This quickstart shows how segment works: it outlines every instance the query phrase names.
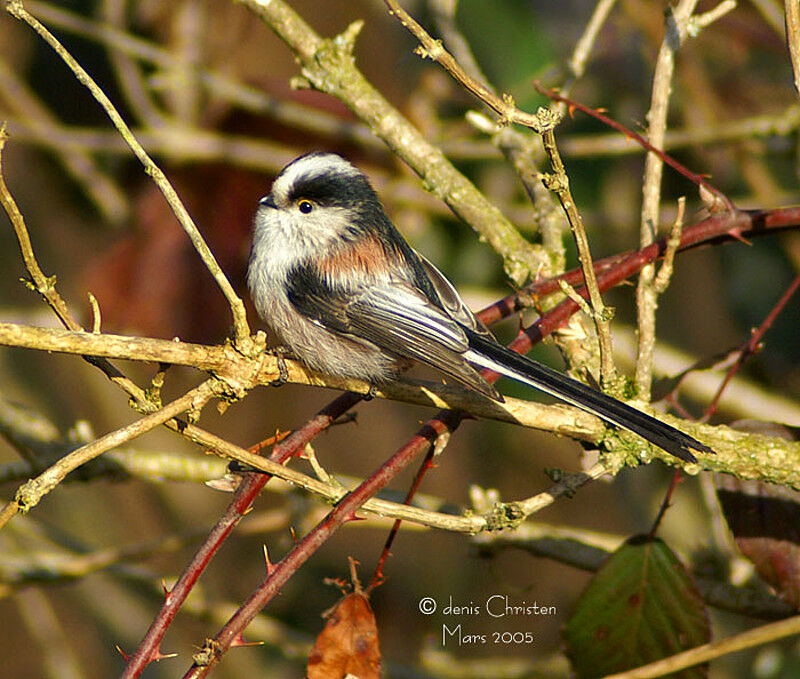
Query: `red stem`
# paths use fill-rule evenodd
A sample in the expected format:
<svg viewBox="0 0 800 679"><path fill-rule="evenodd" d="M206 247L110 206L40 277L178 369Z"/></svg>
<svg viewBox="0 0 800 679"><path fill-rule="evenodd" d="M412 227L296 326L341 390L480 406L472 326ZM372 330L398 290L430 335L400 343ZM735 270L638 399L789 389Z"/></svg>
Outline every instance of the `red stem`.
<svg viewBox="0 0 800 679"><path fill-rule="evenodd" d="M383 568L388 557L393 543L398 533L403 519L396 519L389 533L371 581L367 589L368 593L384 581ZM418 490L424 477L433 466L433 460L436 449L431 445L405 497L404 504L409 504Z"/></svg>
<svg viewBox="0 0 800 679"><path fill-rule="evenodd" d="M464 415L454 411L442 411L419 430L410 441L401 448L374 473L341 500L333 510L303 538L297 542L288 554L277 564L268 568L265 579L213 639L214 654L210 662L202 666L193 666L184 674L185 679L195 679L206 676L225 651L239 639L243 630L265 605L279 592L281 588L305 561L345 522L354 518L355 513L361 505L378 492L442 434L455 429Z"/></svg>
<svg viewBox="0 0 800 679"><path fill-rule="evenodd" d="M761 339L770 327L800 286L800 274L789 286L759 327L751 333L751 337L745 344L734 363L727 372L715 395L703 416L702 421L707 422L716 411L721 397L730 382L747 359L757 352Z"/></svg>
<svg viewBox="0 0 800 679"><path fill-rule="evenodd" d="M733 241L741 241L742 235L751 238L769 234L786 229L797 229L800 225L800 206L766 211L742 211L713 215L683 230L678 252L702 246ZM643 266L663 256L667 247L667 237L663 237L645 248L618 254L596 261L594 265L601 291L605 291L639 272ZM583 276L580 269L576 268L556 278L536 282L488 307L477 315L488 326L528 306L527 299L547 296L559 290L558 280L563 280L573 286L583 285ZM567 300L540 318L527 332L534 343L564 324L577 309L577 303ZM586 292L578 288L578 293L585 297Z"/></svg>
<svg viewBox="0 0 800 679"><path fill-rule="evenodd" d="M652 525L649 536L652 539L655 535L666 512L670 505L671 500L678 485L683 480L683 474L681 469L675 469L669 487L662 502L657 515Z"/></svg>
<svg viewBox="0 0 800 679"><path fill-rule="evenodd" d="M704 176L693 172L680 163L662 150L657 148L651 144L641 135L626 127L597 110L570 99L542 86L538 81L534 81L534 87L542 94L555 101L566 103L572 109L576 109L602 122L608 126L618 131L628 138L633 139L648 151L653 153L663 162L668 165L694 183L703 187L722 200L729 211L734 212L736 208L727 196L707 181Z"/></svg>
<svg viewBox="0 0 800 679"><path fill-rule="evenodd" d="M177 582L167 594L160 610L135 652L130 658L122 675L123 679L138 677L148 664L160 654L160 644L167 629L194 585L211 560L251 505L271 476L263 473L245 473L231 503L187 566ZM307 443L318 435L340 416L359 402L362 396L348 392L340 395L301 427L275 446L270 456L271 460L280 463L304 450Z"/></svg>

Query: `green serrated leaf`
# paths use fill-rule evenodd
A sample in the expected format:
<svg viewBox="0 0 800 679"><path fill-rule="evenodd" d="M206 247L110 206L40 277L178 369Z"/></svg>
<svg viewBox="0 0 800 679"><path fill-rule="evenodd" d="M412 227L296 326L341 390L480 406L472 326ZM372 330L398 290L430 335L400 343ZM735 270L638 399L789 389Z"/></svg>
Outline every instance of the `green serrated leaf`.
<svg viewBox="0 0 800 679"><path fill-rule="evenodd" d="M577 602L575 610L563 629L567 654L577 677L587 679L634 668L708 642L710 638L710 629L704 602L688 572L663 540L640 536L631 539L612 554L592 579ZM684 679L701 679L707 676L707 666L699 666L669 676Z"/></svg>

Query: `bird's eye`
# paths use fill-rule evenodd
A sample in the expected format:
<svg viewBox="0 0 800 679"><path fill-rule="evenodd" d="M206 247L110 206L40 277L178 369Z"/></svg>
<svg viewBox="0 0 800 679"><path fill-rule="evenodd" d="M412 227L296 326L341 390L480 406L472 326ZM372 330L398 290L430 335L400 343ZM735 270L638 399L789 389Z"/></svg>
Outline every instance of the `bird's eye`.
<svg viewBox="0 0 800 679"><path fill-rule="evenodd" d="M298 204L298 208L302 214L306 214L310 213L313 208L313 203L308 200L301 200Z"/></svg>

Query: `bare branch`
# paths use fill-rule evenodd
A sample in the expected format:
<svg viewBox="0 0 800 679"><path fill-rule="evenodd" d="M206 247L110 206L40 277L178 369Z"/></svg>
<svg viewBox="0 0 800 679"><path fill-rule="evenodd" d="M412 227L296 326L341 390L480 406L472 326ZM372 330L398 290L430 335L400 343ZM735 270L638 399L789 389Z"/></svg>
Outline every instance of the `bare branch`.
<svg viewBox="0 0 800 679"><path fill-rule="evenodd" d="M127 198L120 186L108 176L94 160L87 149L73 148L54 148L54 153L69 174L75 180L104 217L113 223L119 223L128 216ZM30 128L45 129L57 123L56 118L5 60L0 59L0 95L19 116L25 119Z"/></svg>
<svg viewBox="0 0 800 679"><path fill-rule="evenodd" d="M0 322L0 345L20 347L48 351L189 366L214 373L235 391L242 392L257 384L270 385L280 374L277 357L265 354L249 357L243 355L228 345L210 346L156 339L70 331L48 328L40 328ZM599 441L605 428L598 419L577 409L561 405L547 406L533 402L509 398L503 403L498 403L459 386L407 379L376 386L361 380L339 378L318 373L295 361L284 359L287 382L332 388L439 408L458 409L474 415L552 431L590 441Z"/></svg>
<svg viewBox="0 0 800 679"><path fill-rule="evenodd" d="M21 486L16 492L14 500L10 502L0 514L0 529L18 512L26 512L33 508L42 498L54 488L72 471L102 454L135 438L188 410L198 410L210 399L219 393L219 383L215 380L209 380L166 406L130 424L85 445L65 456L42 473Z"/></svg>
<svg viewBox="0 0 800 679"><path fill-rule="evenodd" d="M250 333L243 302L235 292L219 266L213 254L205 242L176 192L162 171L148 155L105 93L100 89L92 78L51 33L33 16L25 10L22 0L12 0L5 5L9 13L28 24L52 48L99 103L140 162L162 192L184 230L207 268L215 280L228 301L232 312L237 343L246 349Z"/></svg>
<svg viewBox="0 0 800 679"><path fill-rule="evenodd" d="M607 675L606 679L646 679L664 676L691 667L705 663L728 654L787 638L800 632L800 615L791 618L768 624L707 644L619 674Z"/></svg>
<svg viewBox="0 0 800 679"><path fill-rule="evenodd" d="M658 54L653 80L650 110L647 115L648 125L648 142L655 148L663 148L669 100L671 91L675 54L686 35L689 20L697 4L697 0L681 0L675 8L668 11L665 22L665 36ZM657 295L654 285L655 270L652 265L646 265L640 273L637 288L637 304L639 343L634 380L637 392L644 400L649 400L654 356ZM663 163L657 155L651 152L646 157L643 184L643 197L640 228L640 247L644 248L654 241L658 231Z"/></svg>
<svg viewBox="0 0 800 679"><path fill-rule="evenodd" d="M583 33L577 42L568 63L569 69L573 77L573 81L581 77L584 73L586 62L601 29L615 4L616 0L599 0L593 12L592 16ZM569 82L562 90L569 91L573 83Z"/></svg>
<svg viewBox="0 0 800 679"><path fill-rule="evenodd" d="M595 273L589 244L580 214L571 192L567 173L556 144L554 131L550 129L542 133L543 144L552 166L554 174L542 177L545 185L557 195L564 211L567 215L578 252L579 260L592 312L591 317L596 329L599 348L601 372L601 384L606 388L614 389L616 377L614 365L610 329L610 324L614 311L604 305Z"/></svg>
<svg viewBox="0 0 800 679"><path fill-rule="evenodd" d="M483 238L503 257L506 272L517 285L530 278L533 272L548 271L548 258L541 247L528 243L502 213L463 175L454 168L439 148L427 141L364 77L356 67L353 55L354 42L361 27L360 23L353 24L342 34L333 39L323 39L290 7L282 0L237 0L257 14L292 50L300 63L303 80L295 82L296 86L310 86L337 97L351 109L379 137L421 177L426 187L442 200Z"/></svg>
<svg viewBox="0 0 800 679"><path fill-rule="evenodd" d="M498 95L489 87L468 74L449 52L445 50L440 41L433 39L416 20L412 17L394 0L384 0L390 13L398 18L401 24L411 32L419 41L421 45L416 51L422 58L429 58L439 63L466 89L499 115L501 124L516 123L530 128L540 133L547 129L551 129L554 123L552 115L545 110L532 114L522 111L515 106L510 94Z"/></svg>

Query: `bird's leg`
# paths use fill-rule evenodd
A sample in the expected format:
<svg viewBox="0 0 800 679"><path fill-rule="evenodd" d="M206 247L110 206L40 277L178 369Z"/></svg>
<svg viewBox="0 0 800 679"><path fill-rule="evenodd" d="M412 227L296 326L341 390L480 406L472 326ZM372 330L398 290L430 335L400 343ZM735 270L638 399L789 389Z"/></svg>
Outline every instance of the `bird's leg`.
<svg viewBox="0 0 800 679"><path fill-rule="evenodd" d="M270 352L274 355L276 359L279 376L270 382L270 386L277 387L281 386L288 382L289 378L288 368L286 364L285 357L290 354L289 348L280 345L271 349Z"/></svg>

